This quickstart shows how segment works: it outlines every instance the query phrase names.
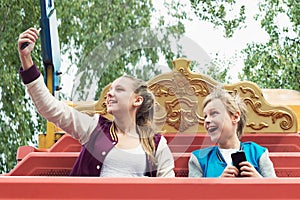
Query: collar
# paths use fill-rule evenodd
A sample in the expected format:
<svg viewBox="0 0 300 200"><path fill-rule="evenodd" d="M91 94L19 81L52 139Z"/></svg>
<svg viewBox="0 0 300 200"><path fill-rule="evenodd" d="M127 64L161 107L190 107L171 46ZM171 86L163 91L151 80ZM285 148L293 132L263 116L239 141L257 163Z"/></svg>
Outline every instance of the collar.
<svg viewBox="0 0 300 200"><path fill-rule="evenodd" d="M217 146L217 150L216 153L219 160L219 161L224 162L225 162L225 160L222 155L218 147ZM240 146L239 151L240 151L244 150L244 146L242 142L240 142Z"/></svg>

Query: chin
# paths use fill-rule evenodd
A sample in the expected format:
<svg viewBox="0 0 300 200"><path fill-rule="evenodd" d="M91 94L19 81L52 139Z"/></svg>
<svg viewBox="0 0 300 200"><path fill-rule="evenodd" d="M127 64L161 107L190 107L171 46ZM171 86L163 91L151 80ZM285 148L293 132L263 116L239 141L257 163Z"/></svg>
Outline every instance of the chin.
<svg viewBox="0 0 300 200"><path fill-rule="evenodd" d="M218 139L216 138L210 138L212 143L217 143L218 141Z"/></svg>
<svg viewBox="0 0 300 200"><path fill-rule="evenodd" d="M210 138L211 142L216 143L218 143L220 136L214 135L211 136L210 134Z"/></svg>
<svg viewBox="0 0 300 200"><path fill-rule="evenodd" d="M112 114L112 110L111 109L107 109L107 113L110 114Z"/></svg>

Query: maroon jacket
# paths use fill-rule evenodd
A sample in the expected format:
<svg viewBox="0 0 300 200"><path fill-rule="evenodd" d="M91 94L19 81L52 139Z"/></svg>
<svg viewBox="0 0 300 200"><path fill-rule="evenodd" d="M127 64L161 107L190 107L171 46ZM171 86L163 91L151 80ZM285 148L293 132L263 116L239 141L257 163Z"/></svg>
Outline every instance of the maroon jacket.
<svg viewBox="0 0 300 200"><path fill-rule="evenodd" d="M70 174L70 176L100 176L102 165L105 158L109 151L116 145L118 141L117 137L110 135L110 127L112 123L111 121L107 119L102 116L99 116L99 121L97 126L91 135L90 139L88 143L82 146L80 154L76 161ZM149 158L147 156L147 171L145 175L152 177L156 177L156 167L152 165ZM161 134L155 134L154 137L155 147L157 150L157 147L161 138Z"/></svg>

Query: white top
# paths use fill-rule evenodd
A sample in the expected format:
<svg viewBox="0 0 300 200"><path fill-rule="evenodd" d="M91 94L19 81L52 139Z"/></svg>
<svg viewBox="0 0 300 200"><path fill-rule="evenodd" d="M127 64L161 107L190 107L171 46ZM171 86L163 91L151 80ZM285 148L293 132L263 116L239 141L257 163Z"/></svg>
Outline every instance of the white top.
<svg viewBox="0 0 300 200"><path fill-rule="evenodd" d="M223 149L219 148L220 151L222 155L225 160L225 161L227 164L228 165L233 165L232 162L231 154L236 152L240 149Z"/></svg>
<svg viewBox="0 0 300 200"><path fill-rule="evenodd" d="M102 177L143 177L146 171L146 162L147 162L146 158L146 154L144 150L143 149L141 144L139 144L138 147L131 149L122 149L115 147L108 153L103 163L100 175Z"/></svg>

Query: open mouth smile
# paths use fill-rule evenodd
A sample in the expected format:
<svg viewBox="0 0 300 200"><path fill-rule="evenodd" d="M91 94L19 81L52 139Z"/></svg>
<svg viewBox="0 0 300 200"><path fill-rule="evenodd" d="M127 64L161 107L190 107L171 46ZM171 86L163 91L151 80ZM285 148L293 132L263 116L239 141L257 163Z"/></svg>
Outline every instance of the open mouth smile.
<svg viewBox="0 0 300 200"><path fill-rule="evenodd" d="M207 129L208 133L212 133L216 131L218 128L219 127L212 126L211 127L207 127Z"/></svg>

